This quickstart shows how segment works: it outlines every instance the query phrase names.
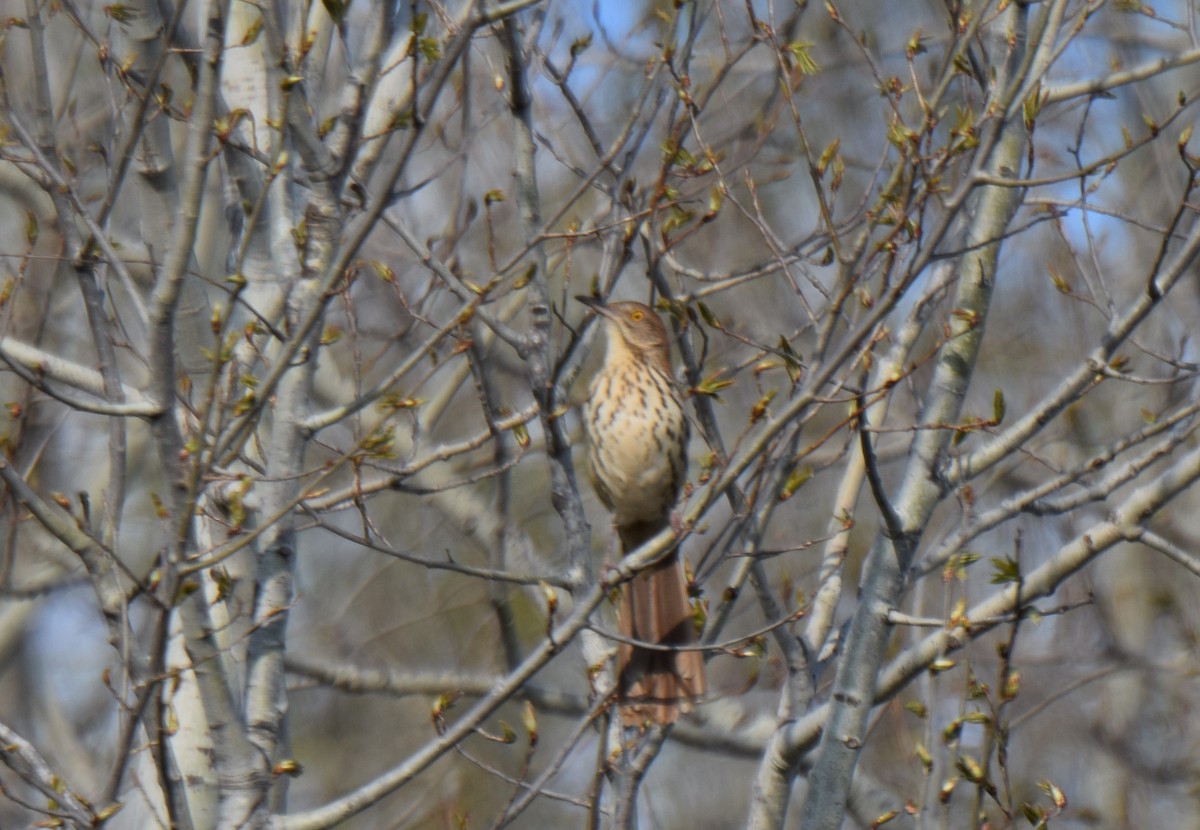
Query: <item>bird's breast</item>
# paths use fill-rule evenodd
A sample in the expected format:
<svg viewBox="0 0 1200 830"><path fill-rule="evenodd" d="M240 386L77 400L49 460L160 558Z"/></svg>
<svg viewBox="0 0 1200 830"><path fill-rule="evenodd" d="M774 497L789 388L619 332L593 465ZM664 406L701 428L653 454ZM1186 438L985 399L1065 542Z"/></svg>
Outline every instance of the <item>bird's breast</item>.
<svg viewBox="0 0 1200 830"><path fill-rule="evenodd" d="M686 462L687 424L681 402L669 378L655 369L642 367L601 370L592 384L584 410L593 478L600 498L611 510L618 525L662 519L668 514L684 481Z"/></svg>

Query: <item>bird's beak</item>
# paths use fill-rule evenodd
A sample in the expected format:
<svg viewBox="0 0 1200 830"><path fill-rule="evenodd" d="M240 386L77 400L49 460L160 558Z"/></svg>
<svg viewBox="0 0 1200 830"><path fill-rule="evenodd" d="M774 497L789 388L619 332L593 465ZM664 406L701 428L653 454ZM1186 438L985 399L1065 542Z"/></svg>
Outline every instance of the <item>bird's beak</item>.
<svg viewBox="0 0 1200 830"><path fill-rule="evenodd" d="M587 295L576 295L576 299L589 308L590 310L599 315L611 319L617 319L615 314L601 299Z"/></svg>

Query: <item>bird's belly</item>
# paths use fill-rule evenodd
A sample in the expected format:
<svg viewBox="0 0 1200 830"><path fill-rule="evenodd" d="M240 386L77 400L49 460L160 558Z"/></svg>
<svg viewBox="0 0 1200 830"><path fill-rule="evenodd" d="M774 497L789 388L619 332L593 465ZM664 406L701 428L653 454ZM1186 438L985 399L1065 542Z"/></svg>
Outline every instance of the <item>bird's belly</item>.
<svg viewBox="0 0 1200 830"><path fill-rule="evenodd" d="M610 508L618 525L657 520L665 516L673 505L683 481L686 438L686 425L683 412L673 399L653 408L636 406L636 400L614 401L610 399L602 402L592 401L587 414L591 421L590 461L601 497Z"/></svg>
<svg viewBox="0 0 1200 830"><path fill-rule="evenodd" d="M626 445L617 449L608 460L609 476L608 486L612 501L612 507L619 524L655 519L662 515L674 500L676 488L673 471L665 453L645 452L645 446L654 446L651 440L640 446Z"/></svg>

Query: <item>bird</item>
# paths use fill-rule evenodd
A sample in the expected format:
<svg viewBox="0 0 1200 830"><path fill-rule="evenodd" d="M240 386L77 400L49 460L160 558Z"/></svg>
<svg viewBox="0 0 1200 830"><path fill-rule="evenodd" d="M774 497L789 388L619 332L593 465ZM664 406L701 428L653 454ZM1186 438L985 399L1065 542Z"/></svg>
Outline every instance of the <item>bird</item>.
<svg viewBox="0 0 1200 830"><path fill-rule="evenodd" d="M661 318L648 306L635 302L606 302L590 296L576 297L603 321L606 343L603 360L591 383L583 414L593 486L601 502L610 510L625 556L672 524L672 514L686 478L688 422L680 395L672 379L668 336ZM623 636L617 650L617 701L624 726L665 725L674 722L707 692L703 655L699 650L669 650L640 647L637 642L677 648L696 645L697 637L682 561L677 546L663 559L620 586L618 606L619 633Z"/></svg>

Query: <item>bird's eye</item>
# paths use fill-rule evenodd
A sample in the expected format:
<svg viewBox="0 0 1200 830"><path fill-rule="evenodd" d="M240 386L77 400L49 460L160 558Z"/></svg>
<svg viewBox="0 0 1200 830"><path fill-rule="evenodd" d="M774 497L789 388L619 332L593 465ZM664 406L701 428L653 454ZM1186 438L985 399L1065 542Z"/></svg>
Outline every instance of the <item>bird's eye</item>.
<svg viewBox="0 0 1200 830"><path fill-rule="evenodd" d="M634 322L639 322L644 318L644 313L640 310L635 310L630 312L630 319Z"/></svg>

